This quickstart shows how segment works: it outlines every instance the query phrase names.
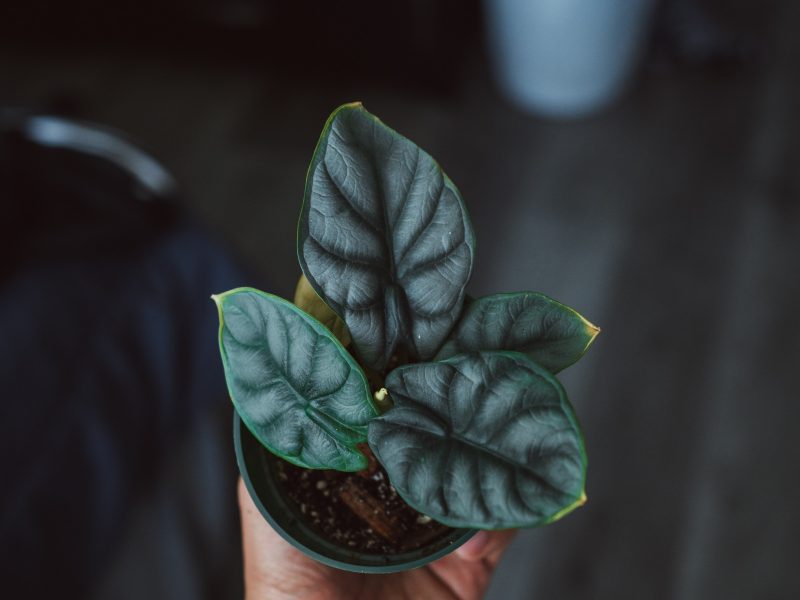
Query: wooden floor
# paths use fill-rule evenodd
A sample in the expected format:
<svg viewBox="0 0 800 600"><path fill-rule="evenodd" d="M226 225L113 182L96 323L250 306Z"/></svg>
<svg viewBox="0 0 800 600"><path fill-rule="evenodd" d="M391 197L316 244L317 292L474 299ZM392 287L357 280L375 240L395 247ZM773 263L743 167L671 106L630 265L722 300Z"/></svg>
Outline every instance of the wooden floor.
<svg viewBox="0 0 800 600"><path fill-rule="evenodd" d="M356 85L319 89L310 84L273 82L250 71L108 57L1 56L0 101L37 102L64 89L85 99L88 117L129 131L174 170L185 189L185 202L263 275L254 284L288 296L298 275L293 240L307 163L328 111L355 98L434 155L463 192L475 222L479 250L472 294L531 289L542 291L576 308L604 330L587 356L562 377L584 426L590 461L587 506L552 527L521 533L499 570L489 596L494 599L800 599L800 435L800 124L800 10L795 2L776 3L761 32L774 48L762 65L737 74L684 70L646 71L626 99L602 116L574 123L549 123L521 113L496 95L481 59L459 93L447 98Z"/></svg>

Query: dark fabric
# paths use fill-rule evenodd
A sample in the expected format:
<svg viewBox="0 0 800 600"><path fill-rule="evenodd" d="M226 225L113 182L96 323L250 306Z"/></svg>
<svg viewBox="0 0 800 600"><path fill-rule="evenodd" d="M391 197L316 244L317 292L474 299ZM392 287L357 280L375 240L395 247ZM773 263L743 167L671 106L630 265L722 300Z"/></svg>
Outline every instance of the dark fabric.
<svg viewBox="0 0 800 600"><path fill-rule="evenodd" d="M5 588L36 599L50 593L60 598L83 598L106 564L136 503L197 416L227 400L216 344L217 314L209 295L244 283L243 275L229 255L196 226L171 212L130 198L131 187L98 159L88 159L81 177L81 158L57 151L31 152L21 164L20 153L6 159L1 199L5 214L24 214L14 248L35 247L35 253L6 252L0 293L0 379L4 396L0 404L0 481L2 485L2 509L0 513L0 580ZM3 228L13 232L14 224L6 220ZM64 215L60 225L53 212ZM107 177L94 177L105 169Z"/></svg>

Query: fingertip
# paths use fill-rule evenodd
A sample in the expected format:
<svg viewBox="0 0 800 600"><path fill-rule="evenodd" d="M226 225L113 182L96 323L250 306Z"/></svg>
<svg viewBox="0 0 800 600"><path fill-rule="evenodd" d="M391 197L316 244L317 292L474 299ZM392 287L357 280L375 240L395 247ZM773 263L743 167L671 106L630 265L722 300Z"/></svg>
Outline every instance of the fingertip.
<svg viewBox="0 0 800 600"><path fill-rule="evenodd" d="M499 559L503 552L511 542L517 530L507 530L489 531L481 530L467 542L456 551L456 555L463 560L471 561L488 560L494 564Z"/></svg>
<svg viewBox="0 0 800 600"><path fill-rule="evenodd" d="M455 551L458 556L464 560L473 561L482 559L486 552L490 539L488 531L479 531L470 539Z"/></svg>

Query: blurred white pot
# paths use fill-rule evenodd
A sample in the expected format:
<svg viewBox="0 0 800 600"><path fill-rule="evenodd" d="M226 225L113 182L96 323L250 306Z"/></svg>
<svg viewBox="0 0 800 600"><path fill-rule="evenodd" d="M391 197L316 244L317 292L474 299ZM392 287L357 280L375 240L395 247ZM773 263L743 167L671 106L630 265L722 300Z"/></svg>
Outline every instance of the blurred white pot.
<svg viewBox="0 0 800 600"><path fill-rule="evenodd" d="M505 94L515 103L539 115L557 117L579 117L600 110L615 100L622 92L639 62L648 36L655 0L485 0L489 45L497 80Z"/></svg>

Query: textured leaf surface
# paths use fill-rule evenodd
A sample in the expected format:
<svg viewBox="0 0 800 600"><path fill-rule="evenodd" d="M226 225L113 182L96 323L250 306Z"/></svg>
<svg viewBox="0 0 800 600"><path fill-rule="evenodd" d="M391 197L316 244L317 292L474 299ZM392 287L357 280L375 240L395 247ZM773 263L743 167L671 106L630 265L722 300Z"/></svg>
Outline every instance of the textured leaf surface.
<svg viewBox="0 0 800 600"><path fill-rule="evenodd" d="M599 332L597 328L572 309L542 294L533 292L522 292L488 296L473 301L465 308L463 316L435 358L440 360L465 352L492 350L505 350L522 352L551 372L556 373L577 361L586 351Z"/></svg>
<svg viewBox="0 0 800 600"><path fill-rule="evenodd" d="M542 525L556 520L585 501L584 488L586 460L581 433L564 391L552 375L523 354L512 352L486 352L458 356L440 363L421 363L402 367L389 374L386 382L395 407L369 424L369 444L399 493L414 508L449 526L493 529Z"/></svg>
<svg viewBox="0 0 800 600"><path fill-rule="evenodd" d="M357 352L366 365L381 371L400 344L406 347L413 358L431 359L460 315L464 297L464 288L472 272L474 235L458 191L430 155L386 126L357 104L342 106L331 115L323 131L309 169L298 233L298 257L309 282L347 325Z"/></svg>
<svg viewBox="0 0 800 600"><path fill-rule="evenodd" d="M335 335L345 348L351 340L347 327L341 319L320 297L309 283L305 275L301 275L295 290L294 303L296 306L316 319Z"/></svg>
<svg viewBox="0 0 800 600"><path fill-rule="evenodd" d="M285 300L250 288L240 288L215 297L220 313L220 348L230 395L239 415L256 438L272 452L299 466L353 471L365 468L368 460L356 449L356 444L365 441L368 420L377 414L371 402L366 380L358 365L330 332L318 322Z"/></svg>

